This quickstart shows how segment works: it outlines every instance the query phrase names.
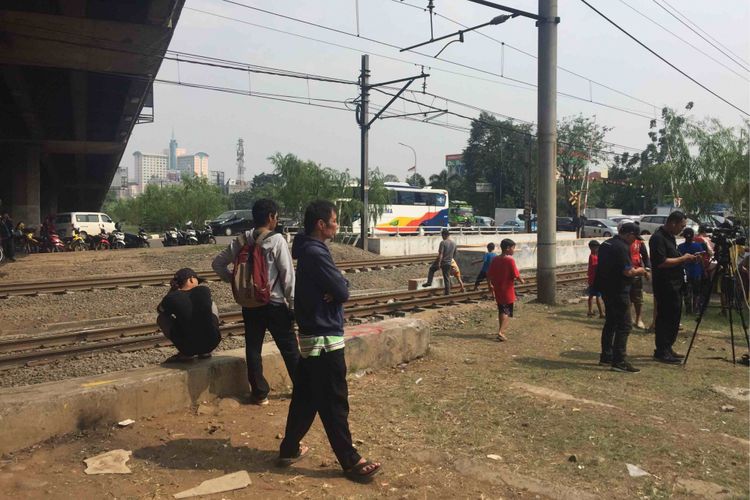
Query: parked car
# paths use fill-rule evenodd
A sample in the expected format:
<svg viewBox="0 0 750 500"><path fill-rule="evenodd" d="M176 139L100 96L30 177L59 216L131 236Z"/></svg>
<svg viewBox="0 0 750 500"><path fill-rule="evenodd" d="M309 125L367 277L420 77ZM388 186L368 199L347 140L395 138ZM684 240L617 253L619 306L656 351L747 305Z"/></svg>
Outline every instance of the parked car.
<svg viewBox="0 0 750 500"><path fill-rule="evenodd" d="M609 238L618 233L617 223L608 219L587 219L584 224L582 237L590 238L597 237L604 237Z"/></svg>
<svg viewBox="0 0 750 500"><path fill-rule="evenodd" d="M640 219L639 224L642 235L649 235L654 233L661 226L666 223L667 215L643 215ZM690 227L697 232L698 225L695 221L688 219L686 227Z"/></svg>
<svg viewBox="0 0 750 500"><path fill-rule="evenodd" d="M230 236L245 231L253 229L254 225L251 210L235 210L222 213L214 219L208 222L214 235L223 235Z"/></svg>
<svg viewBox="0 0 750 500"><path fill-rule="evenodd" d="M495 220L490 217L482 216L475 216L474 219L474 225L480 227L494 227L495 225Z"/></svg>
<svg viewBox="0 0 750 500"><path fill-rule="evenodd" d="M525 225L523 221L517 220L508 220L502 223L498 228L500 232L519 233L525 232Z"/></svg>
<svg viewBox="0 0 750 500"><path fill-rule="evenodd" d="M561 231L576 231L576 226L573 222L572 217L556 217L556 231L560 232Z"/></svg>
<svg viewBox="0 0 750 500"><path fill-rule="evenodd" d="M102 228L107 233L115 232L115 224L111 218L105 213L91 212L67 212L56 214L54 222L57 234L62 238L68 237L72 236L74 227L79 229L81 234L85 239L88 234L92 236L100 234Z"/></svg>
<svg viewBox="0 0 750 500"><path fill-rule="evenodd" d="M640 218L638 216L624 215L618 215L608 218L615 222L618 228L624 223L634 223L638 222Z"/></svg>

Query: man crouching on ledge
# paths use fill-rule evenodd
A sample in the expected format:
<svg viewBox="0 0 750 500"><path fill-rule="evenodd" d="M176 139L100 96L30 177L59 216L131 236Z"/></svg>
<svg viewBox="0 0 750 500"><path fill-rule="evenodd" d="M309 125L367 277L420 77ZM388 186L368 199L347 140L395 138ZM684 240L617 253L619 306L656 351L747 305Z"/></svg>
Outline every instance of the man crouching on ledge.
<svg viewBox="0 0 750 500"><path fill-rule="evenodd" d="M321 199L308 204L304 217L305 234L296 234L291 255L297 259L295 303L295 316L299 329L300 359L295 371L293 391L286 426L285 436L281 444L278 465L288 466L304 457L309 450L307 446L300 446L300 441L307 433L317 413L320 418L331 446L347 478L357 482L369 482L380 470L380 463L364 460L353 446L348 421L349 406L345 356L343 303L349 298L348 283L334 263L325 241L333 238L338 228L335 204Z"/></svg>
<svg viewBox="0 0 750 500"><path fill-rule="evenodd" d="M157 308L158 314L157 323L164 334L174 345L179 352L169 358L164 362L179 362L192 361L196 356L201 359L210 357L212 352L218 345L221 339L221 335L218 327L219 323L218 309L212 299L209 287L197 286L206 280L201 279L191 268L184 268L177 271L170 283L171 287L170 291L162 300Z"/></svg>

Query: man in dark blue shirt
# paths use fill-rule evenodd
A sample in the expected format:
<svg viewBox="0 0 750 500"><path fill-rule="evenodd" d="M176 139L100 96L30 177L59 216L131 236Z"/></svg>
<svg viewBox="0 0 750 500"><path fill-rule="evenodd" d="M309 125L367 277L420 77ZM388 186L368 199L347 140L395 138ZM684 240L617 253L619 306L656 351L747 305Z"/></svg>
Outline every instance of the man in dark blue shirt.
<svg viewBox="0 0 750 500"><path fill-rule="evenodd" d="M627 340L632 327L630 312L630 286L633 277L642 276L647 272L644 267L632 267L630 255L630 246L637 239L641 239L638 226L632 223L624 223L619 230L619 234L607 240L600 246L598 254L598 264L594 287L602 293L605 306L606 319L601 336L601 346L600 365L610 365L613 371L636 373L640 371L626 360Z"/></svg>

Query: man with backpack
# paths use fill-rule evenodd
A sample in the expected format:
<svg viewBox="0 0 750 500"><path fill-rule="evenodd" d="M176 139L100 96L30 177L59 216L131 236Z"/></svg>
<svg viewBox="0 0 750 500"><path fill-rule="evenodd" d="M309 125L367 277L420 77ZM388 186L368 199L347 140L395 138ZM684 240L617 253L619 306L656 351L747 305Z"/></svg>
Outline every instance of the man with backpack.
<svg viewBox="0 0 750 500"><path fill-rule="evenodd" d="M231 283L234 298L242 308L245 330L246 358L249 382L252 390L251 404L268 405L269 386L263 375L261 351L266 330L270 332L284 360L288 374L292 380L299 357L299 348L292 325L295 276L291 254L285 238L275 231L278 221L278 205L270 199L262 199L255 202L252 211L255 228L240 235L223 251L213 259L212 268L223 281ZM227 268L233 262L233 271Z"/></svg>

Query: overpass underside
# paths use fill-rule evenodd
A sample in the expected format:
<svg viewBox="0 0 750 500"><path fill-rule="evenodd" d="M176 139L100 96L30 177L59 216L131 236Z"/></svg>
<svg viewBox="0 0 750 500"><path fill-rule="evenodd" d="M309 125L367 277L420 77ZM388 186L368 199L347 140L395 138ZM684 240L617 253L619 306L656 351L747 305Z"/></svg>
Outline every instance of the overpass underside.
<svg viewBox="0 0 750 500"><path fill-rule="evenodd" d="M64 211L100 209L133 129L136 124L153 120L152 84L174 31L184 0L145 0L124 2L105 0L11 0L0 3L0 155L0 206L17 220L34 226L46 215Z"/></svg>

